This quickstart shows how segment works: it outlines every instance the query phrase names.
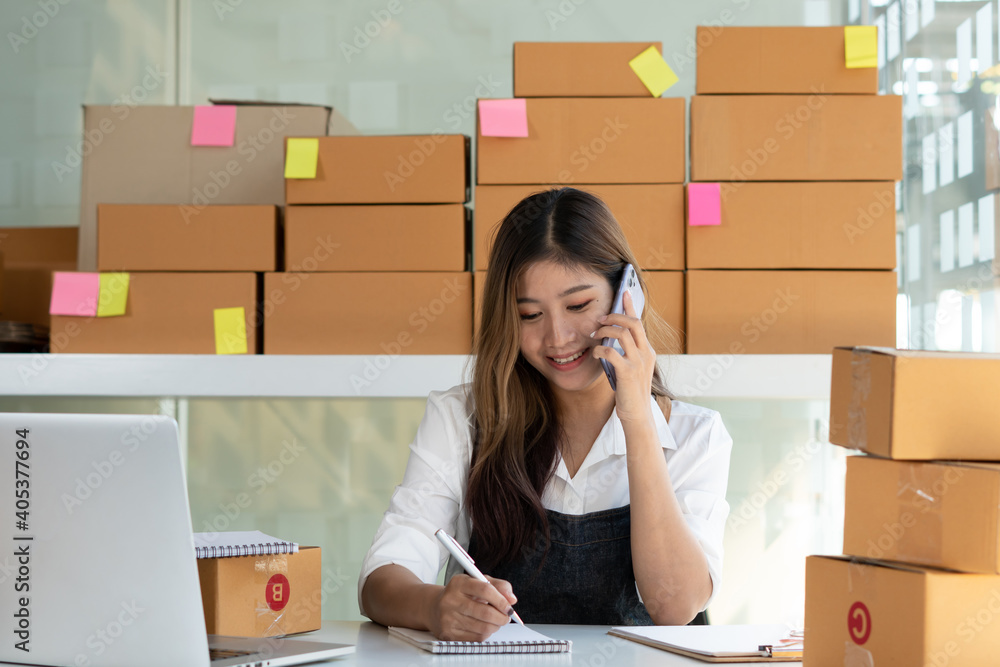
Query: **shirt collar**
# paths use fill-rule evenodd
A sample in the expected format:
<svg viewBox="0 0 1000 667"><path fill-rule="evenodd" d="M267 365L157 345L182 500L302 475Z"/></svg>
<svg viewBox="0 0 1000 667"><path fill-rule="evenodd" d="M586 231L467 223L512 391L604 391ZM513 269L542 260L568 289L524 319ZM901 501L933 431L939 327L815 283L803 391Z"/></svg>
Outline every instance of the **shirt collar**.
<svg viewBox="0 0 1000 667"><path fill-rule="evenodd" d="M610 428L610 437L605 440L604 447L607 455L626 455L626 441L624 431L615 408L608 423L602 431L602 436ZM659 405L656 401L656 397L651 395L650 400L657 435L663 449L677 450L677 445L667 421Z"/></svg>

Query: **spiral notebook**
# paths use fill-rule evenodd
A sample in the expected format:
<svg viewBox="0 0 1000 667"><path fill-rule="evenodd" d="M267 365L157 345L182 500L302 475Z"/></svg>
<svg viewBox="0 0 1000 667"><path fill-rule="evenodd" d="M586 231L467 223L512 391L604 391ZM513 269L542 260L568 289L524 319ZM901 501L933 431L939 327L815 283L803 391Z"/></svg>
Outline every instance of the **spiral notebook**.
<svg viewBox="0 0 1000 667"><path fill-rule="evenodd" d="M246 556L254 556L297 553L299 549L299 544L279 539L265 534L260 531L230 531L215 533L194 533L195 554L197 558L212 558Z"/></svg>
<svg viewBox="0 0 1000 667"><path fill-rule="evenodd" d="M446 641L437 639L429 632L397 627L389 627L390 634L431 653L446 654L555 653L571 652L572 641L552 639L526 627L513 622L501 628L484 642L464 641Z"/></svg>

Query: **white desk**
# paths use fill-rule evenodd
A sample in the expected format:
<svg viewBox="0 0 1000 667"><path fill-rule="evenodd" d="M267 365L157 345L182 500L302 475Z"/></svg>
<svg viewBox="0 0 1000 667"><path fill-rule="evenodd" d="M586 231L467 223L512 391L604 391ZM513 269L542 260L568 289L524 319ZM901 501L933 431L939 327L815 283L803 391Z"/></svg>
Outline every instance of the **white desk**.
<svg viewBox="0 0 1000 667"><path fill-rule="evenodd" d="M325 663L334 667L341 665L416 667L420 665L453 666L472 664L479 665L512 665L556 667L575 666L598 667L644 667L705 665L709 664L605 634L609 626L533 625L529 626L551 638L566 639L573 641L572 652L567 654L505 655L436 655L421 650L401 640L389 637L385 627L369 622L347 621L324 621L321 630L283 641L305 640L355 644L357 648L354 654ZM802 663L779 663L796 666Z"/></svg>

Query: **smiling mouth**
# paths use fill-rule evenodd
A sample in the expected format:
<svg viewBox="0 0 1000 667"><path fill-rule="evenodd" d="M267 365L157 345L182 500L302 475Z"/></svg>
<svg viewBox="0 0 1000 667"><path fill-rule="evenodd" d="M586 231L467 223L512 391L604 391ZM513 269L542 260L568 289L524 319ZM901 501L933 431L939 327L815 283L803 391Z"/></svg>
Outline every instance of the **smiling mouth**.
<svg viewBox="0 0 1000 667"><path fill-rule="evenodd" d="M563 365L568 364L574 361L584 354L588 350L586 348L566 357L559 358L553 357L547 357L551 360L558 364Z"/></svg>

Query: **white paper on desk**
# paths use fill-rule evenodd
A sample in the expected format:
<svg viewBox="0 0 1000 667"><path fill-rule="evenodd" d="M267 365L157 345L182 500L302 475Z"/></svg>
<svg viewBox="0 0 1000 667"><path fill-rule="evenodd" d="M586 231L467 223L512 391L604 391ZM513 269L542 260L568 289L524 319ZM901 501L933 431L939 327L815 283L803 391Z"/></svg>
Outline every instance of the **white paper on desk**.
<svg viewBox="0 0 1000 667"><path fill-rule="evenodd" d="M763 624L757 625L660 626L635 626L613 627L614 631L633 635L682 650L714 657L736 657L762 654L757 648L762 645L775 645L788 636L790 630L783 624Z"/></svg>

